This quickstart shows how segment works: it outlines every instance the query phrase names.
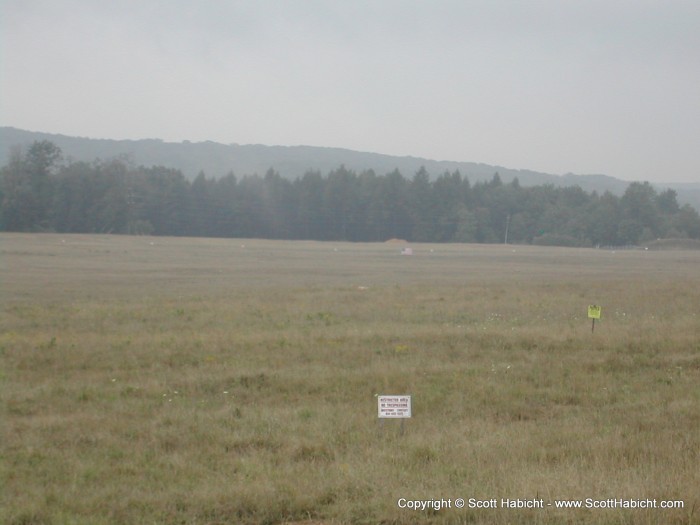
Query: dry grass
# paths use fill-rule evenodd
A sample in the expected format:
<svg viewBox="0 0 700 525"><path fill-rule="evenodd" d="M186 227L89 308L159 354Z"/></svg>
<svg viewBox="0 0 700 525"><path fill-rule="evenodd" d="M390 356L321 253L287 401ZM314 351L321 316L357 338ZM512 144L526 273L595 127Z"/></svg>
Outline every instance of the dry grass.
<svg viewBox="0 0 700 525"><path fill-rule="evenodd" d="M2 234L0 238L2 447L2 522L14 524L209 523L493 523L700 523L700 252L617 252L502 246L414 245L415 256L401 256L397 245ZM684 500L683 509L573 510L446 509L436 512L399 509L398 498L452 498L637 499ZM376 393L412 393L414 415L400 435L398 421L376 421ZM603 318L592 335L585 307L592 302L603 305Z"/></svg>

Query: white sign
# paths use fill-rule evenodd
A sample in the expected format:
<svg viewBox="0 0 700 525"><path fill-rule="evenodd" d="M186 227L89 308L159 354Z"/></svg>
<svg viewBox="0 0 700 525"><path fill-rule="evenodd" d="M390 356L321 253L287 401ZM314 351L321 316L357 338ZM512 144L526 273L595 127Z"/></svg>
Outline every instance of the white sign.
<svg viewBox="0 0 700 525"><path fill-rule="evenodd" d="M378 418L411 418L411 395L380 395L378 398Z"/></svg>

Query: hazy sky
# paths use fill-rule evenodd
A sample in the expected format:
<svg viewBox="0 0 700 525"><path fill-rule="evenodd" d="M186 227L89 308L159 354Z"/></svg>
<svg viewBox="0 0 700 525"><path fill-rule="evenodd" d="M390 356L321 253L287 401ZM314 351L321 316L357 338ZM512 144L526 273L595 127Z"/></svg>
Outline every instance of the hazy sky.
<svg viewBox="0 0 700 525"><path fill-rule="evenodd" d="M700 1L534 0L527 1L415 0L135 0L0 0L0 125L69 135L121 139L153 138L247 144L327 146L443 160L471 161L555 173L602 173L628 180L700 182Z"/></svg>

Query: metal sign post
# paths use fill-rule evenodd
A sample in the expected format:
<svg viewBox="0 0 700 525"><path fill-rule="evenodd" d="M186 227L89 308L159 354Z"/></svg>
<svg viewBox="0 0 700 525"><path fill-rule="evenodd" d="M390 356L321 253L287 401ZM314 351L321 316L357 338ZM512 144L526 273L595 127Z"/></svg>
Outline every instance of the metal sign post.
<svg viewBox="0 0 700 525"><path fill-rule="evenodd" d="M588 316L592 321L591 331L594 332L595 324L596 319L601 319L601 307L597 305L588 305Z"/></svg>
<svg viewBox="0 0 700 525"><path fill-rule="evenodd" d="M378 416L380 425L384 419L401 419L400 435L404 435L404 419L412 417L411 402L411 395L378 395Z"/></svg>

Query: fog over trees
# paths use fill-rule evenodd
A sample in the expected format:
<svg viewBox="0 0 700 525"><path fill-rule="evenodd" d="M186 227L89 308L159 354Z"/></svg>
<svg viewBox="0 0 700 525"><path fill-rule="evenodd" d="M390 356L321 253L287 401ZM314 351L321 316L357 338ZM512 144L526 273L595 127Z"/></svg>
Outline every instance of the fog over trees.
<svg viewBox="0 0 700 525"><path fill-rule="evenodd" d="M4 231L47 231L71 233L106 233L282 239L300 239L371 242L397 238L418 242L456 242L501 243L514 243L581 246L638 244L661 238L700 238L700 215L689 205L679 206L674 189L659 192L648 183L631 182L622 196L583 191L580 187L556 187L552 185L521 187L517 179L504 185L497 172L489 181L472 183L457 171L445 172L434 178L423 168L410 175L395 170L381 175L371 171L356 172L341 166L326 173L311 170L291 181L271 169L263 176L229 174L216 180L202 172L191 182L179 170L158 166L136 167L124 160L61 162L61 150L50 141L36 141L24 151L16 148L0 172L0 228Z"/></svg>

